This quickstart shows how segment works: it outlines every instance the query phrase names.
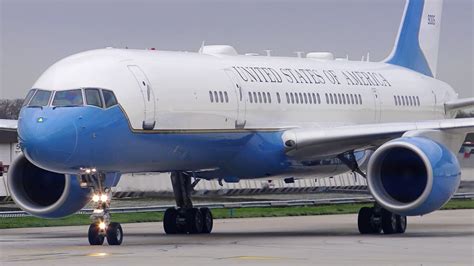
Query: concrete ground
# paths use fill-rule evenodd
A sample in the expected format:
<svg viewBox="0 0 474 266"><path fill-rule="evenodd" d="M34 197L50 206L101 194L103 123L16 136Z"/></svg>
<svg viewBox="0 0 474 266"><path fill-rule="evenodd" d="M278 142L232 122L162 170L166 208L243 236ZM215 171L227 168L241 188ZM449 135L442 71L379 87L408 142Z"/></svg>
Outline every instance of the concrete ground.
<svg viewBox="0 0 474 266"><path fill-rule="evenodd" d="M87 244L87 226L58 227L53 228L6 229L0 231L0 265L112 265L141 265L145 264L156 265L300 265L326 265L330 264L345 265L474 265L474 210L455 210L453 211L440 211L421 217L409 217L409 225L406 233L402 235L360 235L357 230L357 215L342 215L215 220L214 232L210 235L164 235L161 223L123 224L125 235L123 246L106 246L92 247Z"/></svg>

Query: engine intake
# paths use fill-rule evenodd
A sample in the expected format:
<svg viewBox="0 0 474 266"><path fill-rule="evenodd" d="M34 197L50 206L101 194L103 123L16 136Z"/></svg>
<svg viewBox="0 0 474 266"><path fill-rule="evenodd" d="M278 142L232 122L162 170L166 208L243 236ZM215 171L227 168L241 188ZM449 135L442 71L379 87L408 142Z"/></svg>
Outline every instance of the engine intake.
<svg viewBox="0 0 474 266"><path fill-rule="evenodd" d="M24 155L20 155L13 163L9 169L8 180L7 184L13 199L23 210L35 216L46 218L57 218L67 216L76 212L85 206L90 200L90 189L81 188L77 176L51 172L40 168L28 161Z"/></svg>
<svg viewBox="0 0 474 266"><path fill-rule="evenodd" d="M430 139L422 137L405 137L388 142L375 151L369 162L367 179L370 192L378 203L385 208L400 215L422 215L441 208L453 195L459 185L461 173L459 163L455 155L443 145Z"/></svg>

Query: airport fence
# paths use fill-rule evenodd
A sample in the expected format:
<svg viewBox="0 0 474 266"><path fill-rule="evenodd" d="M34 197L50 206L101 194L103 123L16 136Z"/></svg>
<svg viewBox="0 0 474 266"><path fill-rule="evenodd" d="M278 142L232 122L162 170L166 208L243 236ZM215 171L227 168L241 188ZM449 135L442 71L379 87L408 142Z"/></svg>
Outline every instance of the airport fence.
<svg viewBox="0 0 474 266"><path fill-rule="evenodd" d="M371 196L361 196L359 197L331 198L323 199L286 200L270 201L259 201L237 202L210 203L202 204L195 204L195 207L207 207L213 209L251 208L262 207L279 207L302 206L308 206L336 204L345 204L368 203L375 202ZM158 206L136 207L128 207L112 208L110 209L111 213L122 213L163 212L168 208L176 206L172 205L160 205ZM31 216L31 215L23 211L4 211L0 213L0 218L9 218ZM456 193L453 197L453 199L474 199L474 192L470 192L466 193ZM91 214L94 209L83 209L77 213L80 214Z"/></svg>

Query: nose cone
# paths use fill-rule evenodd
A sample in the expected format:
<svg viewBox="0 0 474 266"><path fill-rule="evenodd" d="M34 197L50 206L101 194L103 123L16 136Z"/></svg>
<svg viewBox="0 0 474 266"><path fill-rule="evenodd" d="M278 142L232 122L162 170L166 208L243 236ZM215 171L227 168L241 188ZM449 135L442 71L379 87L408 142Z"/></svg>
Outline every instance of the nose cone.
<svg viewBox="0 0 474 266"><path fill-rule="evenodd" d="M21 113L18 125L18 131L20 143L24 153L31 161L42 168L51 170L64 168L61 165L68 161L75 151L77 143L77 130L73 119L63 115L59 112L52 113L53 110L46 108L24 108Z"/></svg>

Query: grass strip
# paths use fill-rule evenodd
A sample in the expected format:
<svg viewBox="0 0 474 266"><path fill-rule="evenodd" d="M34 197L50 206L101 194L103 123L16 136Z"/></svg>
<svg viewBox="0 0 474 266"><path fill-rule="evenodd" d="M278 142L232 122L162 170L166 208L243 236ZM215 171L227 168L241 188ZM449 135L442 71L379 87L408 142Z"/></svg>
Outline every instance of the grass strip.
<svg viewBox="0 0 474 266"><path fill-rule="evenodd" d="M218 219L239 218L264 217L302 216L315 215L351 214L358 212L361 207L368 206L372 206L372 204L335 204L327 205L271 207L247 208L217 209L212 210L214 218ZM60 219L45 219L29 216L25 217L5 218L0 218L0 229L13 228L40 227L62 226L81 225L90 225L89 215L80 214L76 214ZM123 223L158 222L163 220L163 212L143 212L141 213L119 213L113 214L113 221ZM474 200L468 199L456 199L449 202L442 208L443 210L460 209L474 209Z"/></svg>

